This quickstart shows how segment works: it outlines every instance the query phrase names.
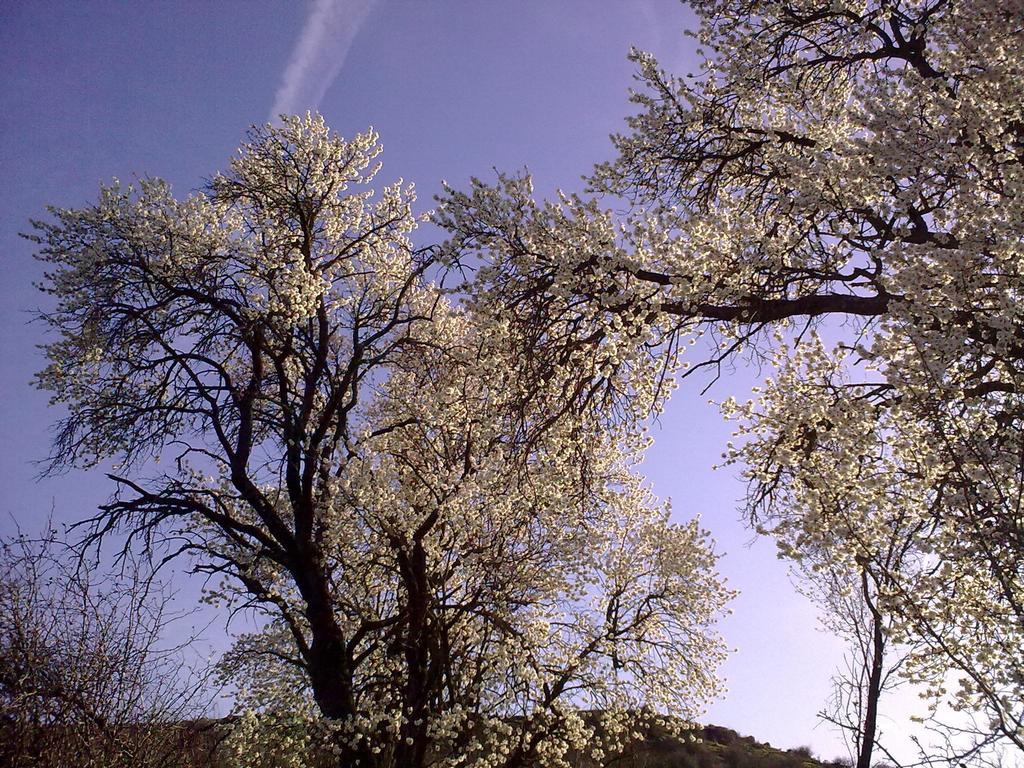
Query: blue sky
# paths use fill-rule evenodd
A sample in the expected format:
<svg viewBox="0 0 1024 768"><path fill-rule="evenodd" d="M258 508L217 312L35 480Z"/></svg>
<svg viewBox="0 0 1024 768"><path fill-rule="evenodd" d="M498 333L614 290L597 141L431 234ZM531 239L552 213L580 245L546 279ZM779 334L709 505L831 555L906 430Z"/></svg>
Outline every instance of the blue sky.
<svg viewBox="0 0 1024 768"><path fill-rule="evenodd" d="M42 363L35 345L43 339L41 326L28 322L42 301L32 285L41 275L30 244L17 236L50 204L75 207L94 199L99 182L149 175L167 178L183 196L224 165L250 124L265 121L277 110L319 109L332 127L347 136L373 125L383 137L383 179L415 181L425 210L444 178L458 188L473 174L485 178L496 169L531 169L539 195L580 188L580 176L613 153L608 134L623 129L633 68L626 58L630 44L655 52L668 69L679 72L694 67L695 43L681 32L694 21L688 10L673 0L520 0L318 0L312 3L254 2L49 3L36 1L0 5L0 180L0 248L4 257L0 292L0 435L0 531L9 531L16 520L29 530L52 509L57 520L79 519L105 499L111 487L99 473L80 472L39 480L34 462L47 456L53 412L29 380ZM722 630L736 652L725 667L729 696L712 707L706 719L783 747L809 745L825 758L844 754L838 738L816 720L842 647L817 630L814 609L794 591L770 541L753 542L735 510L744 488L730 471L711 471L731 431L708 401L746 393L752 381L741 372L720 381L704 396L697 381L680 387L655 433L656 443L645 466L657 494L671 498L680 519L700 514L725 554L720 567L740 596Z"/></svg>

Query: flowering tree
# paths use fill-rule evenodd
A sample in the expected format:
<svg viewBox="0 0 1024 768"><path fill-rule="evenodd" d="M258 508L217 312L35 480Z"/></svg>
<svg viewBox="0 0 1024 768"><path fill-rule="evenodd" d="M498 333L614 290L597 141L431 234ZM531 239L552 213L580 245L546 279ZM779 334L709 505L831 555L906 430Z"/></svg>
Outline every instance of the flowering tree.
<svg viewBox="0 0 1024 768"><path fill-rule="evenodd" d="M714 554L697 524L676 526L644 490L631 468L645 442L622 408L549 354L531 363L534 337L452 301L437 280L443 274L432 250L411 247L413 189L398 184L369 191L379 147L373 132L343 141L316 116L254 129L227 172L212 179L204 193L179 202L159 180L103 188L98 204L79 210L53 209L54 221L36 224L40 258L52 266L43 286L56 300L46 320L60 336L46 348L51 362L38 379L67 410L53 452L55 468L116 460L116 495L93 520L93 539L118 530L147 549L189 556L195 570L208 576L209 600L236 610L253 607L264 617L263 630L240 639L223 664L248 708L238 735L240 762L261 765L333 753L340 765L560 765L585 747L598 760L610 759L660 712L691 718L718 689L713 673L723 651L710 626L728 595L714 574ZM644 389L641 367L620 393Z"/></svg>
<svg viewBox="0 0 1024 768"><path fill-rule="evenodd" d="M780 377L753 404L737 408L749 440L732 455L749 467L751 515L765 529L779 532L790 556L804 558L825 540L848 560L881 563L889 523L899 515L913 556L879 572L886 612L897 618L896 636L924 641L908 670L942 696L942 677L951 669L960 680L955 706L985 711L992 733L1024 749L1024 530L1019 505L1024 458L1020 311L1022 223L1022 24L1020 4L967 0L843 0L829 4L799 0L709 0L695 3L708 60L697 76L672 77L647 54L634 52L644 88L633 97L641 111L629 119L630 133L615 138L619 158L594 171L592 190L625 197L635 204L627 223L618 226L593 203L570 197L543 207L532 201L527 180L510 178L447 195L444 219L453 232L453 257L482 262L490 307L516 306L514 321L535 329L537 316L557 316L571 332L557 340L569 351L589 344L593 358L611 377L655 353L674 366L679 343L707 333L716 343L699 364L715 366L745 350L779 365ZM832 315L843 320L828 332L841 340L835 349L808 342L799 330ZM842 535L836 519L857 523Z"/></svg>

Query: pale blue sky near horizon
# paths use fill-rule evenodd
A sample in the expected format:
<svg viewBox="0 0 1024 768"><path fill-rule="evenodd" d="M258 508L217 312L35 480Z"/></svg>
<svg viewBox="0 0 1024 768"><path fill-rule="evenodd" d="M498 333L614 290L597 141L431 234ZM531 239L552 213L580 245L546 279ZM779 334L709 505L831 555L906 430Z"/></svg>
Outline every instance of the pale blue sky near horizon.
<svg viewBox="0 0 1024 768"><path fill-rule="evenodd" d="M695 42L682 34L694 16L675 0L472 2L468 0L323 0L307 3L221 1L217 3L10 2L0 3L0 172L0 244L4 265L0 293L0 489L0 532L9 532L15 520L28 530L51 511L62 522L89 514L111 491L101 472L76 471L54 478L36 479L55 415L30 381L43 362L36 347L44 339L42 326L28 322L42 301L32 284L42 276L30 243L18 237L48 204L72 207L94 200L100 182L152 175L170 180L177 194L184 196L225 165L250 124L266 121L277 107L295 112L318 108L332 127L348 137L372 124L383 137L383 179L415 181L422 210L428 209L443 180L464 187L470 176L529 167L541 197L559 188L576 191L593 164L613 156L609 133L624 130L634 66L625 59L631 44L654 52L671 72L695 68ZM720 569L740 594L721 630L735 652L723 670L730 691L704 718L781 747L808 745L827 759L846 754L837 736L815 719L829 692L829 678L840 659L841 645L817 629L814 608L793 589L770 541L753 541L735 509L744 489L732 470L712 471L731 430L707 400L745 394L753 381L741 370L700 395L701 382L685 382L653 432L656 442L644 467L657 494L673 500L674 514L682 520L699 513L724 554Z"/></svg>

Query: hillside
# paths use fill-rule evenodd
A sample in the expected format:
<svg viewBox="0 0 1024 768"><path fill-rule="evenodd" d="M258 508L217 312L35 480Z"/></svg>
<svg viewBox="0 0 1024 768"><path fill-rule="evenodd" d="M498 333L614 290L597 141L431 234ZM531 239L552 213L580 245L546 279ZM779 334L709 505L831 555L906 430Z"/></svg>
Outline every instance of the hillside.
<svg viewBox="0 0 1024 768"><path fill-rule="evenodd" d="M624 768L837 768L841 763L824 763L810 755L807 749L780 750L724 727L709 725L696 732L697 742L687 742L655 733L651 734L640 748L618 764Z"/></svg>
<svg viewBox="0 0 1024 768"><path fill-rule="evenodd" d="M75 764L120 768L161 765L165 768L229 768L230 764L219 746L229 726L228 720L191 722L163 727L162 748L154 748L151 731L145 728L133 728L117 734L114 744L82 741L79 734L68 733L55 738L52 732L37 733L35 738L11 738L0 723L0 753L0 764L9 764L19 768L62 768ZM818 761L806 749L780 750L724 727L710 725L694 732L696 740L681 740L661 732L653 732L636 748L612 764L613 768L846 768L849 764ZM575 762L576 768L596 768L596 763L581 755ZM308 764L318 767L331 765L331 758L313 759Z"/></svg>

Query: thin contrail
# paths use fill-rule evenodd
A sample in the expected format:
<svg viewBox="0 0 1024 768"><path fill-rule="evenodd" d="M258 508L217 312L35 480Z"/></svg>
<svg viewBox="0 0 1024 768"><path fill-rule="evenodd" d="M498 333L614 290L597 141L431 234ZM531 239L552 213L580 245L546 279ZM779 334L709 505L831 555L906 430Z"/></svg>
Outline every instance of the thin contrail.
<svg viewBox="0 0 1024 768"><path fill-rule="evenodd" d="M273 122L282 114L292 114L316 109L324 94L340 72L355 36L376 0L314 0L311 10L283 74L269 118Z"/></svg>

